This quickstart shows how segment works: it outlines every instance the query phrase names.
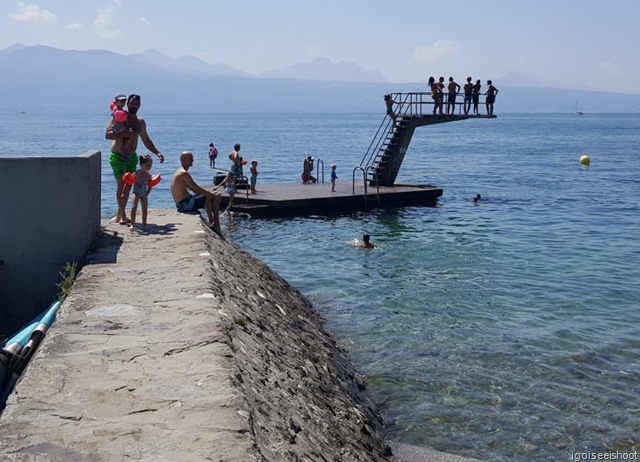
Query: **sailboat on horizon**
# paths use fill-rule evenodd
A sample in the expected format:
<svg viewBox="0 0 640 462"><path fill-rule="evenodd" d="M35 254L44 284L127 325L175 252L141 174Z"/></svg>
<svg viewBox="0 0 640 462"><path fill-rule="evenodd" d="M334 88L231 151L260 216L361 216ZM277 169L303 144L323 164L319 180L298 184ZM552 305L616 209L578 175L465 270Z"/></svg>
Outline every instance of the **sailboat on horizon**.
<svg viewBox="0 0 640 462"><path fill-rule="evenodd" d="M575 115L583 115L583 112L579 111L578 110L578 103L576 100L575 107L574 111Z"/></svg>

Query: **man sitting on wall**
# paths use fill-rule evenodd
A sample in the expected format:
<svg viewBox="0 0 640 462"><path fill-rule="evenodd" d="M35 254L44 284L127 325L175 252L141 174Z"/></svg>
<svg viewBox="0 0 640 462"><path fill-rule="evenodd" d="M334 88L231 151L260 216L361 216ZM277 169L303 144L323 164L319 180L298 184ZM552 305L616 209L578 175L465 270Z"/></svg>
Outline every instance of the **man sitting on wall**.
<svg viewBox="0 0 640 462"><path fill-rule="evenodd" d="M182 213L194 212L204 208L207 214L209 227L221 237L223 237L221 232L219 220L219 211L221 195L207 190L199 186L194 180L188 170L193 164L194 160L192 152L184 151L180 157L181 166L174 174L171 181L171 192L178 211Z"/></svg>

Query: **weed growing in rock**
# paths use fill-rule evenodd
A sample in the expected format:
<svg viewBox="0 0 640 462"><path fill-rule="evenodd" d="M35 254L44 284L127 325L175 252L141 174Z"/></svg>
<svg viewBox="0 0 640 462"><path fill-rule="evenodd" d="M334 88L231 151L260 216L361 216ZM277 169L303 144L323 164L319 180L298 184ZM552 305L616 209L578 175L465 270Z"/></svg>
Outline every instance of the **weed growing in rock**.
<svg viewBox="0 0 640 462"><path fill-rule="evenodd" d="M77 275L77 262L67 262L63 270L60 274L62 278L62 281L56 284L58 291L58 295L60 302L64 301L71 291Z"/></svg>

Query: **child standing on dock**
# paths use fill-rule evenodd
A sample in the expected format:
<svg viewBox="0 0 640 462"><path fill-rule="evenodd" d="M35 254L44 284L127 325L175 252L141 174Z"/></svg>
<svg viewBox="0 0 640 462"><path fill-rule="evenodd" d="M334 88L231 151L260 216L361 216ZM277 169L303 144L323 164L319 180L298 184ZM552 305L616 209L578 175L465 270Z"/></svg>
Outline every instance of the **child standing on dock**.
<svg viewBox="0 0 640 462"><path fill-rule="evenodd" d="M250 190L251 194L256 194L256 185L258 173L259 173L257 168L258 166L258 161L254 159L254 160L251 161L250 172L251 173L250 180Z"/></svg>
<svg viewBox="0 0 640 462"><path fill-rule="evenodd" d="M231 216L231 206L232 208L236 190L236 176L233 171L229 171L227 175L224 179L219 185L214 188L214 191L220 187L224 187L229 197L228 205L222 215L227 215Z"/></svg>
<svg viewBox="0 0 640 462"><path fill-rule="evenodd" d="M140 201L142 212L142 230L144 231L146 227L148 206L148 195L151 189L149 182L151 178L150 170L153 164L153 160L149 154L139 157L139 161L140 167L135 175L135 181L133 185L133 195L131 213L130 217L131 221L129 227L130 231L134 231L138 204Z"/></svg>
<svg viewBox="0 0 640 462"><path fill-rule="evenodd" d="M334 162L334 164L331 164L331 183L332 187L331 191L334 192L335 192L335 184L338 177L337 178L336 170L337 166Z"/></svg>
<svg viewBox="0 0 640 462"><path fill-rule="evenodd" d="M210 168L215 168L215 162L218 155L218 151L214 144L210 142L209 148L209 152Z"/></svg>

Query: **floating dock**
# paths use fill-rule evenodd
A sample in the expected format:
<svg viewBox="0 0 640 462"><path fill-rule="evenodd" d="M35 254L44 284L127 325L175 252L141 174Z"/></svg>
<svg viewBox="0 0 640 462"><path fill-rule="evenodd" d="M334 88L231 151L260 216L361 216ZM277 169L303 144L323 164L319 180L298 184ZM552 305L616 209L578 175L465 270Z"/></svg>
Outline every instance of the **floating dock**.
<svg viewBox="0 0 640 462"><path fill-rule="evenodd" d="M276 216L345 213L360 211L366 211L380 207L406 206L410 205L427 206L436 206L437 198L443 195L442 188L430 185L406 184L396 184L392 186L368 187L365 195L363 182L355 183L355 193L351 184L346 182L336 184L336 192L331 192L331 183L304 184L300 183L278 184L257 184L257 194L247 194L247 189L237 189L231 211L242 213L247 213L254 217L268 218ZM222 207L226 208L230 197L224 192L222 199Z"/></svg>

